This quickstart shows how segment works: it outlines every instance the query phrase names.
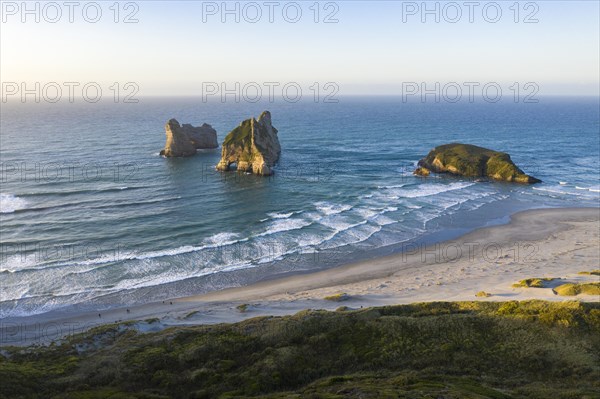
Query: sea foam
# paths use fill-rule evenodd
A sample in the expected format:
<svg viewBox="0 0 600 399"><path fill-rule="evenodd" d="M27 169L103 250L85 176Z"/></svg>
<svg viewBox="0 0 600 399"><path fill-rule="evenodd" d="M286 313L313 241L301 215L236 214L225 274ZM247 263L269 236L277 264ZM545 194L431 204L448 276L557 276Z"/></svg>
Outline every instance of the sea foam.
<svg viewBox="0 0 600 399"><path fill-rule="evenodd" d="M18 210L26 209L28 204L27 201L22 198L15 196L12 194L0 194L0 213L12 213Z"/></svg>

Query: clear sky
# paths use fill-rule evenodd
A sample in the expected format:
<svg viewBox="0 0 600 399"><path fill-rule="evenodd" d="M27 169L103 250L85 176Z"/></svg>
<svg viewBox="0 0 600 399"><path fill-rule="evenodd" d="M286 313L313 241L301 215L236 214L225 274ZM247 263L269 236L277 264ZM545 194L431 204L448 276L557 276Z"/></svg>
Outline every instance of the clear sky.
<svg viewBox="0 0 600 399"><path fill-rule="evenodd" d="M115 23L113 1L99 2L103 14L98 22L90 23L83 18L83 1L73 12L74 23L69 22L68 8L59 0L62 16L56 23L49 23L57 14L54 8L39 2L39 23L35 22L35 15L22 15L21 2L2 1L0 72L2 82L98 82L108 85L112 82L137 82L141 95L201 95L203 82L298 82L302 84L336 82L342 94L399 94L403 82L498 82L502 84L536 82L541 94L598 95L599 86L600 10L598 1L544 1L528 2L498 1L502 14L496 24L496 6L482 0L472 9L457 1L461 15L457 23L457 7L438 1L439 23L435 14L422 15L422 2L339 1L335 2L297 2L303 14L295 24L297 6L285 1L238 3L239 23L234 14L222 15L222 2L180 1L140 1L126 7L125 1L119 4L119 23ZM121 22L133 11L137 23ZM87 18L94 20L95 7L87 7ZM337 23L322 23L330 13ZM252 23L257 17L256 3L262 14L258 22ZM427 2L427 8L434 9L437 2ZM229 2L226 7L235 10L236 2ZM320 11L315 24L315 8ZM35 10L35 1L27 5ZM274 22L269 21L272 9Z"/></svg>

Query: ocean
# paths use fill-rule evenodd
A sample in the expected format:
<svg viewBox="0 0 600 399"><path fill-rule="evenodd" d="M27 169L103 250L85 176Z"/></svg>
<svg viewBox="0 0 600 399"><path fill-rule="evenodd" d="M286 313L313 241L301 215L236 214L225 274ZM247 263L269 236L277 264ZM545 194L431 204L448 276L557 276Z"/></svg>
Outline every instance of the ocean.
<svg viewBox="0 0 600 399"><path fill-rule="evenodd" d="M238 286L291 273L304 273L403 250L407 243L438 241L454 237L479 227L506 222L513 212L532 208L600 206L600 110L598 98L542 97L538 103L404 103L400 97L341 97L338 103L203 103L200 98L142 98L138 104L95 103L2 104L0 147L1 180L0 201L0 318L77 310L99 310L167 299ZM271 178L215 170L221 150L205 150L190 158L164 159L158 155L165 142L164 124L174 116L180 123L211 124L218 132L219 142L243 120L259 114L270 109L282 148L282 157ZM417 161L436 145L460 141L507 152L522 170L544 181L531 186L502 183L485 183L445 176L422 178L411 175Z"/></svg>

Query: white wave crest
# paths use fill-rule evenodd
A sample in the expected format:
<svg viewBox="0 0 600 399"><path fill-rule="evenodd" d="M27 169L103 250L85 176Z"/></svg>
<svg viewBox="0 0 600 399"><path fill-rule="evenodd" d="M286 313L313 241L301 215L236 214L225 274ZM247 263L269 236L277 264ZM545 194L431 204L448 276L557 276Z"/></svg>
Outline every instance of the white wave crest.
<svg viewBox="0 0 600 399"><path fill-rule="evenodd" d="M0 194L0 213L12 213L18 210L26 209L28 204L27 201L22 198L15 196L12 194Z"/></svg>
<svg viewBox="0 0 600 399"><path fill-rule="evenodd" d="M325 215L332 215L341 213L352 209L352 205L342 204L335 204L327 202L318 202L313 204L318 211Z"/></svg>
<svg viewBox="0 0 600 399"><path fill-rule="evenodd" d="M308 220L302 219L277 219L272 222L267 230L257 235L259 237L292 230L297 230L309 226L314 222Z"/></svg>
<svg viewBox="0 0 600 399"><path fill-rule="evenodd" d="M407 198L415 198L431 196L450 191L463 189L474 185L475 183L458 182L454 182L449 184L436 184L421 186L415 189L399 191L400 196Z"/></svg>

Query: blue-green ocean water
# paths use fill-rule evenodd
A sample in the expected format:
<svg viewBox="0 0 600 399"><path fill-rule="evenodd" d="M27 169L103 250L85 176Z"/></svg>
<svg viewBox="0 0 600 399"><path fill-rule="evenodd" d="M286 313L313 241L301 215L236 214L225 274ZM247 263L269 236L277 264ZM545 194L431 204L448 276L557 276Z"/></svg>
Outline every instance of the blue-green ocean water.
<svg viewBox="0 0 600 399"><path fill-rule="evenodd" d="M293 103L256 104L206 103L194 98L143 99L137 104L2 104L0 154L2 169L0 231L3 252L0 261L1 317L21 316L54 310L95 309L128 305L237 286L289 272L309 271L401 250L403 242L441 239L502 220L515 211L537 207L599 206L600 115L598 98L542 98L538 104L493 103L403 103L401 98L346 97L337 104ZM186 159L164 159L157 154L164 144L164 123L173 116L183 123L210 123L218 130L219 140L243 120L266 109L271 110L283 151L273 178L214 171L221 150L205 151ZM488 183L445 177L418 178L411 175L416 162L434 146L455 141L470 143L508 152L521 168L545 182L534 186Z"/></svg>

